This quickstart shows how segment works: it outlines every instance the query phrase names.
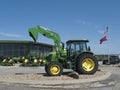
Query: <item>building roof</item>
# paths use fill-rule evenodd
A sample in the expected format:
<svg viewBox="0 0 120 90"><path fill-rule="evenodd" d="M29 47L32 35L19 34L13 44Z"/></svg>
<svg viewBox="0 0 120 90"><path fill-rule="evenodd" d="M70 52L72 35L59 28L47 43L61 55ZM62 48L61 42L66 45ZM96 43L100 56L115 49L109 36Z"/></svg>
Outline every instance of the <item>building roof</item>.
<svg viewBox="0 0 120 90"><path fill-rule="evenodd" d="M0 44L4 43L8 44L9 43L22 44L31 44L42 45L54 47L54 45L52 45L44 43L36 42L24 40L0 40Z"/></svg>

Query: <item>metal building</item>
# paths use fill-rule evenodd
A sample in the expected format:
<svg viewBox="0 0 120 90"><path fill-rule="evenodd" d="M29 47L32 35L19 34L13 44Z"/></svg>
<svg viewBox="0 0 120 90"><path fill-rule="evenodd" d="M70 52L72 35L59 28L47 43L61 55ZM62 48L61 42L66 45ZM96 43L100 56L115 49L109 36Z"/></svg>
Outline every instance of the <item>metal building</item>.
<svg viewBox="0 0 120 90"><path fill-rule="evenodd" d="M41 43L37 42L37 43L30 41L25 41L11 40L0 40L0 57L18 57L23 56L27 57L31 55L31 56L40 57L43 55L45 56L48 55L49 52L53 50L54 46L52 45Z"/></svg>

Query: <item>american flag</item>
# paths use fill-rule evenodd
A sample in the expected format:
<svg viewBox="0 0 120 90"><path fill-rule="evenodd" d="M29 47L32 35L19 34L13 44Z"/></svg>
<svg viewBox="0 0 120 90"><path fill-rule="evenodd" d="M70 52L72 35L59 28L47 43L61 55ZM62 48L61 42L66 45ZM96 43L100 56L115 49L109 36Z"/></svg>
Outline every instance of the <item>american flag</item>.
<svg viewBox="0 0 120 90"><path fill-rule="evenodd" d="M107 26L105 31L104 34L104 38L103 36L100 40L100 44L104 43L103 42L108 40L107 37L107 35L106 35L108 32L108 26Z"/></svg>
<svg viewBox="0 0 120 90"><path fill-rule="evenodd" d="M100 39L100 44L101 44L105 41L107 41L107 36L105 35L104 37Z"/></svg>

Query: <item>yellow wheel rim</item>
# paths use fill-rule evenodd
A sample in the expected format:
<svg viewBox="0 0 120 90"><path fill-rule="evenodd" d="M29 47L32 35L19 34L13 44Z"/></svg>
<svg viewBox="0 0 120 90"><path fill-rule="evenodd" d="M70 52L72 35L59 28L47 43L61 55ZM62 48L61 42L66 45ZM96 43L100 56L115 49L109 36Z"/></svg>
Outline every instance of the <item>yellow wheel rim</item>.
<svg viewBox="0 0 120 90"><path fill-rule="evenodd" d="M90 58L85 58L82 63L82 68L86 71L92 71L94 69L95 65L94 61Z"/></svg>
<svg viewBox="0 0 120 90"><path fill-rule="evenodd" d="M37 63L37 59L34 59L34 63Z"/></svg>
<svg viewBox="0 0 120 90"><path fill-rule="evenodd" d="M28 59L24 59L26 60L23 62L28 63Z"/></svg>
<svg viewBox="0 0 120 90"><path fill-rule="evenodd" d="M59 65L52 65L50 69L50 70L53 75L55 75L59 74L60 70L60 69Z"/></svg>

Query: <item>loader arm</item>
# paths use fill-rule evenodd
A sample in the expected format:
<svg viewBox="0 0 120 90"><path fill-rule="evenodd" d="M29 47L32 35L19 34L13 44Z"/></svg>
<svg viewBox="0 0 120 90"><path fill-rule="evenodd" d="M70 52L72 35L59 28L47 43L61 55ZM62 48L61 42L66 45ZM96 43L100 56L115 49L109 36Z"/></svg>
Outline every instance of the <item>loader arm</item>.
<svg viewBox="0 0 120 90"><path fill-rule="evenodd" d="M45 28L40 26L35 26L37 27L31 28L29 30L29 34L33 39L35 42L36 42L38 38L38 34L40 33L42 35L46 37L54 40L54 44L55 44L56 51L61 52L62 52L63 49L61 41L59 34L56 33Z"/></svg>

